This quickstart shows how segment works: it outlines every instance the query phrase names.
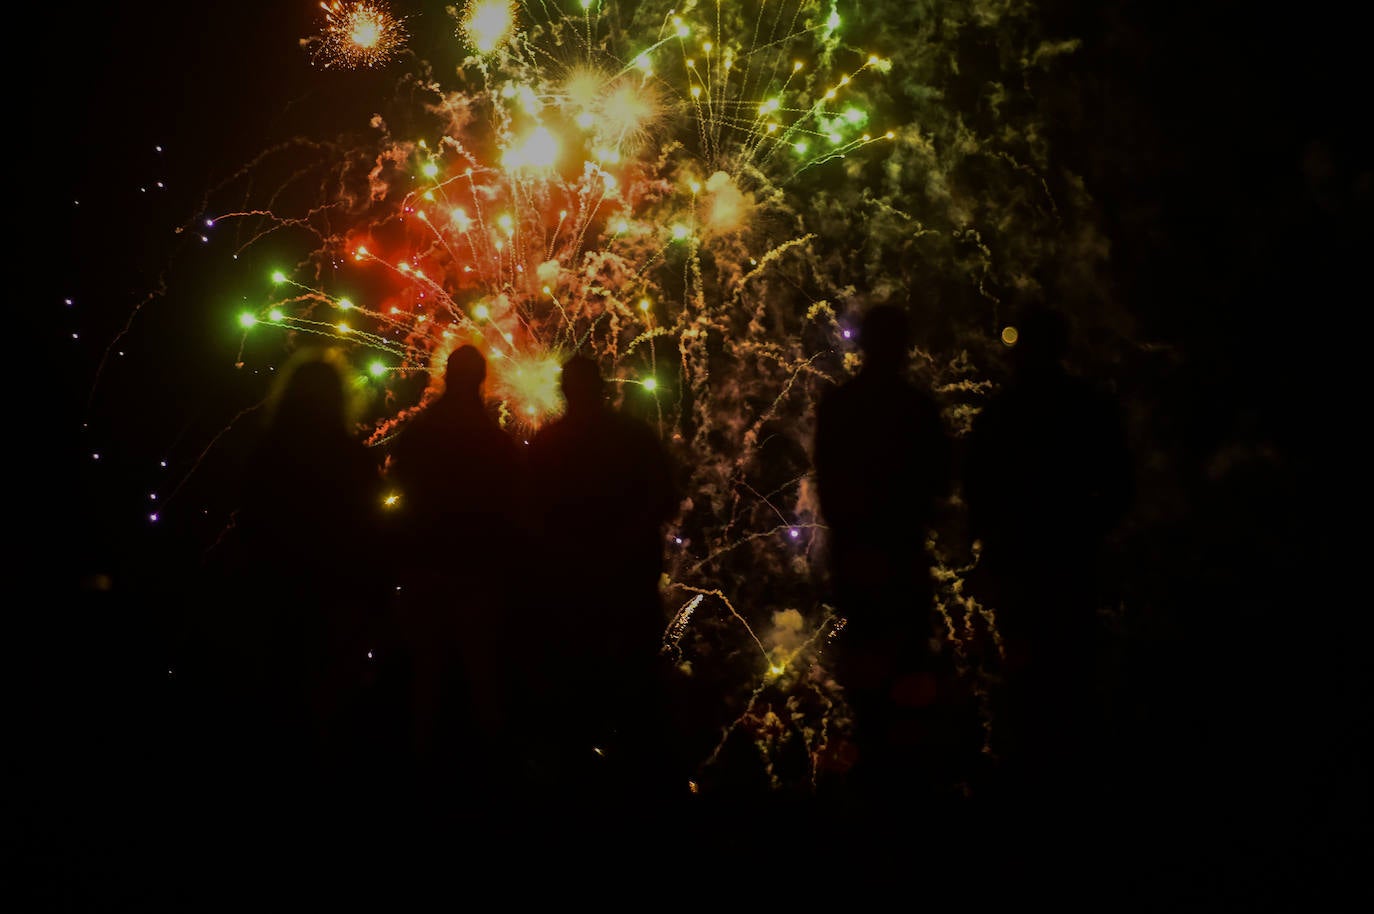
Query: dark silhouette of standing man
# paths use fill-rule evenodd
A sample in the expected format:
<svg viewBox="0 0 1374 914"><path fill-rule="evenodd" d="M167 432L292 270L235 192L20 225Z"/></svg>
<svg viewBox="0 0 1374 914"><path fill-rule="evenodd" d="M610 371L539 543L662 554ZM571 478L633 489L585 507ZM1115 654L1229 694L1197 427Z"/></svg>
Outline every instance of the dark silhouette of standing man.
<svg viewBox="0 0 1374 914"><path fill-rule="evenodd" d="M244 622L249 654L257 659L242 666L259 671L267 690L254 714L272 733L268 755L284 763L303 763L297 774L315 781L323 768L335 772L350 753L352 714L366 677L369 619L382 595L380 578L373 575L381 477L376 459L350 430L344 381L333 352L302 349L283 370L275 388L266 433L246 466L234 530L238 539L237 567L227 583L235 596L235 616Z"/></svg>
<svg viewBox="0 0 1374 914"><path fill-rule="evenodd" d="M561 712L556 723L563 746L573 755L568 771L580 770L580 763L612 767L627 788L640 780L661 778L664 713L664 682L659 651L665 620L658 586L663 567L662 528L678 506L669 458L652 429L608 407L597 362L578 355L563 365L560 382L567 413L537 432L529 448L535 518L541 554L549 565L539 599L553 630L546 679L559 694L550 696Z"/></svg>
<svg viewBox="0 0 1374 914"><path fill-rule="evenodd" d="M933 663L929 645L932 634L933 588L925 539L939 499L949 488L951 448L935 400L905 377L910 355L906 311L894 305L879 305L867 312L859 334L864 363L856 376L825 392L817 407L814 461L821 511L828 529L834 599L847 624L835 644L837 676L852 710L856 759L849 777L862 797L891 799L899 788L919 780L922 760L921 708L932 700Z"/></svg>
<svg viewBox="0 0 1374 914"><path fill-rule="evenodd" d="M463 345L447 357L443 393L403 430L392 449L390 475L395 486L401 592L399 604L401 639L410 662L412 732L420 765L452 782L459 757L470 767L492 750L503 716L500 660L511 602L511 571L520 548L521 459L515 444L489 414L482 399L487 363L475 346Z"/></svg>
<svg viewBox="0 0 1374 914"><path fill-rule="evenodd" d="M971 535L982 543L980 567L972 585L994 610L1007 656L1001 719L1008 760L1028 777L1035 791L1053 791L1051 784L1075 780L1088 765L1076 756L1097 738L1091 728L1096 641L1099 555L1105 538L1124 513L1132 494L1130 459L1117 403L1084 379L1071 375L1063 364L1069 341L1067 320L1057 312L1034 307L1018 321L1011 382L993 396L975 421L968 444L964 481Z"/></svg>

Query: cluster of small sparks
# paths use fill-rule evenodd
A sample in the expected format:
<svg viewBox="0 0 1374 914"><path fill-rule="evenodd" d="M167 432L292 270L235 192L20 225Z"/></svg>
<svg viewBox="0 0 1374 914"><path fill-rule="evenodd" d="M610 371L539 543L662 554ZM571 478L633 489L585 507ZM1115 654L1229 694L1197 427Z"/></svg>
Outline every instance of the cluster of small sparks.
<svg viewBox="0 0 1374 914"><path fill-rule="evenodd" d="M404 46L408 35L403 20L392 15L382 0L330 0L320 4L325 16L325 26L315 45L315 60L325 67L352 68L381 66L389 62Z"/></svg>

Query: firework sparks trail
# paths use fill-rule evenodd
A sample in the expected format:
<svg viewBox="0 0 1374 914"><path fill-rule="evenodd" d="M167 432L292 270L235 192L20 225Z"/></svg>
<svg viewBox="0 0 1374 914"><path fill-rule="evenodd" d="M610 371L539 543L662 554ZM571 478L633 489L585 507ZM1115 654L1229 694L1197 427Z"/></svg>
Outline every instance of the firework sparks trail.
<svg viewBox="0 0 1374 914"><path fill-rule="evenodd" d="M931 572L936 585L935 605L938 617L944 627L944 641L952 647L957 669L967 682L976 701L983 738L981 752L986 755L994 755L993 741L994 715L991 681L997 664L1006 660L1002 636L997 627L995 611L966 593L964 587L967 579L977 566L981 551L975 547L971 560L965 565L955 565L933 535L927 542L927 550L938 559ZM990 660L979 655L983 646L991 644L995 660Z"/></svg>
<svg viewBox="0 0 1374 914"><path fill-rule="evenodd" d="M668 625L664 640L680 655L721 634L722 621L696 611L707 596L719 598L757 646L727 690L735 730L783 676L754 627L785 610L812 620L807 646L844 626L822 602L812 564L825 545L807 456L816 394L856 368L855 316L867 301L937 296L949 326L991 328L989 349L998 346L997 307L1010 290L1034 295L1043 264L1081 254L1062 226L1090 203L1075 185L1057 201L1033 105L959 109L951 97L967 84L956 49L972 35L991 49L993 71L976 74L978 92L993 84L1003 100L1062 55L1041 38L1029 6L993 10L952 2L919 9L890 2L843 23L833 0L784 0L736 4L651 0L621 10L612 2L471 0L450 11L451 87L424 61L398 77L398 97L356 142L287 142L229 179L206 202L205 225L239 232L234 259L272 243L276 269L258 301L238 316L244 340L278 330L287 349L300 338L325 337L370 362L363 377L379 406L366 431L369 444L382 447L434 394L404 393L404 380L424 371L436 379L454 347L475 344L488 359L488 388L508 429L525 438L560 410L559 365L575 351L598 357L622 407L655 422L691 476L670 539L666 586L695 594ZM377 68L404 59L404 23L379 2L324 3L325 30L304 43L324 69ZM981 391L962 351L915 365L938 391ZM258 191L257 171L295 156L285 173L293 191ZM827 715L843 701L829 685L797 686L820 695ZM300 184L317 177L318 192L298 203ZM955 427L977 407L955 403Z"/></svg>
<svg viewBox="0 0 1374 914"><path fill-rule="evenodd" d="M86 408L89 413L111 354L116 348L117 344L129 333L141 311L152 302L166 295L167 289L165 277L160 277L157 283L157 288L147 294L134 306L121 330L114 336L106 347L94 374L90 391L87 398Z"/></svg>

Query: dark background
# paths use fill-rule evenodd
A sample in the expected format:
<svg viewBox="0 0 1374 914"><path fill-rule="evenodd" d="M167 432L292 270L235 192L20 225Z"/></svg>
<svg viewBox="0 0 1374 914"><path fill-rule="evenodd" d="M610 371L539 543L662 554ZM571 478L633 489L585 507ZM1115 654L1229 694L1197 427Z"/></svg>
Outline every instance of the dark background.
<svg viewBox="0 0 1374 914"><path fill-rule="evenodd" d="M1360 546L1368 539L1362 487L1363 361L1370 295L1366 278L1374 181L1361 135L1368 105L1363 33L1337 4L1270 11L1256 4L1050 3L1044 5L1048 32L1084 40L1068 65L1051 142L1059 160L1084 177L1112 243L1112 283L1147 341L1174 352L1169 368L1134 381L1148 391L1178 502L1133 554L1151 565L1147 634L1150 692L1143 721L1154 752L1130 776L1165 805L1146 844L1175 863L1179 878L1262 908L1278 888L1330 900L1357 860L1368 866L1367 668L1362 631L1368 598ZM14 625L23 790L29 799L25 851L46 883L75 892L90 870L122 869L105 852L140 806L127 792L132 772L160 777L154 750L166 720L151 711L165 682L165 625L190 539L147 521L150 493L176 485L159 459L182 468L217 420L202 391L176 385L209 356L231 363L238 336L207 318L200 338L168 337L188 325L165 311L197 307L231 321L245 281L214 261L214 245L177 261L192 290L147 307L90 401L95 366L135 305L158 281L176 248L198 243L172 231L196 212L202 191L275 139L366 117L313 94L319 76L295 41L317 26L313 4L250 3L36 10L12 52L9 184L20 193L9 241L22 368L11 401L12 528L9 616ZM376 73L334 73L364 100L383 83ZM157 595L139 608L120 601L121 590ZM147 397L148 378L167 379L157 398Z"/></svg>

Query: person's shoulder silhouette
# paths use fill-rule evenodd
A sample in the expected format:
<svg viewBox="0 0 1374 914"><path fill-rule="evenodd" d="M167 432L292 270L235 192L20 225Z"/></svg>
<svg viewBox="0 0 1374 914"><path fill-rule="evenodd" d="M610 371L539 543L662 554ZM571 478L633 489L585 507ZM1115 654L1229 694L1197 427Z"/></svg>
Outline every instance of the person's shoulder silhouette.
<svg viewBox="0 0 1374 914"><path fill-rule="evenodd" d="M1118 403L1098 386L1069 372L1064 365L1069 343L1069 322L1059 311L1039 307L1028 310L1018 323L1013 355L1013 373L1008 383L991 398L974 423L969 442L965 484L972 534L994 550L1015 549L1027 555L1049 549L1079 548L1105 536L1124 511L1131 492L1129 456Z"/></svg>
<svg viewBox="0 0 1374 914"><path fill-rule="evenodd" d="M945 493L949 480L950 447L935 399L907 377L910 335L906 311L895 305L878 305L866 312L859 336L864 361L858 374L824 392L817 407L814 460L822 514L835 537L889 537L898 525L922 537L937 498Z"/></svg>
<svg viewBox="0 0 1374 914"><path fill-rule="evenodd" d="M483 398L487 369L486 360L474 345L464 345L455 349L446 360L442 391L398 436L392 452L393 471L408 484L426 488L451 484L456 487L471 482L458 477L464 465L452 466L454 459L506 456L515 454L515 444L487 412Z"/></svg>
<svg viewBox="0 0 1374 914"><path fill-rule="evenodd" d="M586 356L574 356L565 363L559 379L566 406L566 413L536 433L529 450L537 500L549 524L590 525L598 537L610 537L613 542L641 542L647 534L657 549L656 528L671 517L676 501L668 456L654 432L647 426L607 406L598 363Z"/></svg>
<svg viewBox="0 0 1374 914"><path fill-rule="evenodd" d="M490 533L489 526L509 527L513 522L520 455L513 440L488 413L483 397L487 366L484 356L471 344L457 347L447 358L442 392L399 434L392 448L390 473L399 486L400 512L424 538L445 531L449 538L456 535L478 540Z"/></svg>
<svg viewBox="0 0 1374 914"><path fill-rule="evenodd" d="M298 353L284 368L269 401L269 417L265 432L246 469L236 522L244 547L253 561L275 564L288 562L302 571L336 568L364 541L381 488L376 460L350 430L346 388L336 352L308 350Z"/></svg>

